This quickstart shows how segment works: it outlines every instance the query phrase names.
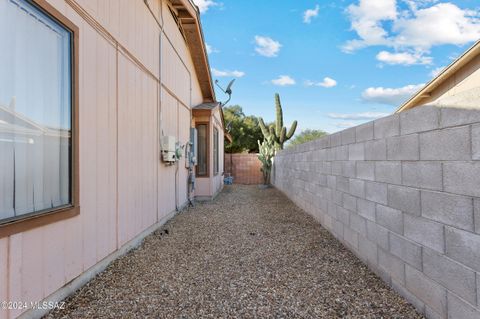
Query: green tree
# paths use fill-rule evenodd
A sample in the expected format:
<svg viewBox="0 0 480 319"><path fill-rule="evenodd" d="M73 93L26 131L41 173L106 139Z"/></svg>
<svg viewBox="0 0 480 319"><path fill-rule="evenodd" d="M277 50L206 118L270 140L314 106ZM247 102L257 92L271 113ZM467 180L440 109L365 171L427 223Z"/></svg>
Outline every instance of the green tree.
<svg viewBox="0 0 480 319"><path fill-rule="evenodd" d="M263 140L263 135L259 123L259 119L254 116L246 116L243 111L241 106L237 105L226 107L223 110L226 128L232 137L233 142L225 145L225 153L241 153L241 152L258 153L259 149L257 141L259 140Z"/></svg>
<svg viewBox="0 0 480 319"><path fill-rule="evenodd" d="M319 138L329 134L325 132L326 131L311 129L307 129L296 135L295 136L290 142L288 145L290 147L296 145L305 143Z"/></svg>

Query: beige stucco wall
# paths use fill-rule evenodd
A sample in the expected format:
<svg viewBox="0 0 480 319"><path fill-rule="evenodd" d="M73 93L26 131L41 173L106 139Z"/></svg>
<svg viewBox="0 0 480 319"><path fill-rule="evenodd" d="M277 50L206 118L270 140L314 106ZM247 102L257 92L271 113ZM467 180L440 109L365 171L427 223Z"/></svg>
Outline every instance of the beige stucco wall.
<svg viewBox="0 0 480 319"><path fill-rule="evenodd" d="M478 56L472 60L456 72L432 92L430 97L424 99L419 103L422 105L428 105L470 108L480 108L480 56Z"/></svg>
<svg viewBox="0 0 480 319"><path fill-rule="evenodd" d="M163 34L142 1L124 0L113 1L99 0L47 0L59 11L79 27L80 65L80 216L0 239L0 300L23 301L38 301L48 296L118 249L143 231L186 202L187 176L184 159L179 164L178 174L174 166L167 166L159 161L159 134L172 135L183 144L188 141L192 106L201 103L203 99L188 48L164 2L161 9L161 0L149 0L150 4L159 21L164 21L165 26ZM0 319L15 318L23 311L17 310L0 310ZM162 67L160 72L160 51L162 55ZM160 35L164 44L160 48Z"/></svg>

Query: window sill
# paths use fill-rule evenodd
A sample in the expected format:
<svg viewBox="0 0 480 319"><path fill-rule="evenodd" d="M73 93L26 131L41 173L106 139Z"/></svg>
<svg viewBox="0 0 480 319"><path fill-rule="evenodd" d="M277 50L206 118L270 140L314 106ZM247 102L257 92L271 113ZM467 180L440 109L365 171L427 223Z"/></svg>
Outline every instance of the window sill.
<svg viewBox="0 0 480 319"><path fill-rule="evenodd" d="M80 211L80 206L74 206L72 207L67 207L36 215L31 216L16 220L10 221L0 225L0 238L2 238L18 233L24 232L29 230L35 228L43 226L63 220L79 215Z"/></svg>

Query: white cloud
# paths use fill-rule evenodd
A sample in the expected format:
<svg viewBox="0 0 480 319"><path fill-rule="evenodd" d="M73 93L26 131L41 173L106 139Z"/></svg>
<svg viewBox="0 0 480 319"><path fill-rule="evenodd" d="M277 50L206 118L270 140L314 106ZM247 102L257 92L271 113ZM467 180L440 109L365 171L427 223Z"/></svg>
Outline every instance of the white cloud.
<svg viewBox="0 0 480 319"><path fill-rule="evenodd" d="M220 4L212 0L194 0L194 2L198 7L200 11L200 13L204 13L207 12L210 7L217 6Z"/></svg>
<svg viewBox="0 0 480 319"><path fill-rule="evenodd" d="M430 76L433 78L437 77L445 68L444 66L440 66L442 67L438 67L434 69L430 72Z"/></svg>
<svg viewBox="0 0 480 319"><path fill-rule="evenodd" d="M276 79L272 80L271 83L278 86L288 86L295 85L296 83L296 81L294 79L287 75L281 75Z"/></svg>
<svg viewBox="0 0 480 319"><path fill-rule="evenodd" d="M241 71L233 70L235 71L224 70L220 70L213 68L211 69L213 76L220 77L233 77L240 78L244 76L245 76L245 72Z"/></svg>
<svg viewBox="0 0 480 319"><path fill-rule="evenodd" d="M256 44L255 51L259 54L266 57L274 57L278 56L281 46L280 42L276 41L269 37L260 36L256 35L258 36L255 36L255 42Z"/></svg>
<svg viewBox="0 0 480 319"><path fill-rule="evenodd" d="M371 87L365 90L362 94L362 99L365 101L376 103L392 105L396 106L399 105L422 88L425 84L420 84L416 85L409 85L399 88L391 88L375 87Z"/></svg>
<svg viewBox="0 0 480 319"><path fill-rule="evenodd" d="M346 42L342 47L343 51L349 53L368 46L385 46L394 48L396 53L392 53L387 57L384 51L380 52L386 60L394 61L398 64L408 65L413 64L429 64L430 59L427 55L432 47L446 44L457 45L464 45L480 39L480 14L475 10L462 9L451 2L439 3L435 0L401 0L408 4L408 9L399 11L398 0L359 0L358 4L352 4L346 10L351 23L351 29L356 32L357 38Z"/></svg>
<svg viewBox="0 0 480 319"><path fill-rule="evenodd" d="M392 65L411 65L422 64L426 65L431 64L433 59L429 56L425 56L418 52L413 53L405 52L393 53L386 51L382 51L377 54L376 59L381 62Z"/></svg>
<svg viewBox="0 0 480 319"><path fill-rule="evenodd" d="M329 113L327 116L332 119L353 120L372 120L384 117L390 115L389 113L377 112L363 112L359 113Z"/></svg>
<svg viewBox="0 0 480 319"><path fill-rule="evenodd" d="M351 52L366 46L375 45L384 45L388 43L388 32L383 28L382 23L383 21L396 20L397 18L396 0L384 0L380 1L376 0L360 0L358 5L351 4L346 10L351 22L351 29L357 33L360 39L357 39L349 41L342 47L345 52Z"/></svg>
<svg viewBox="0 0 480 319"><path fill-rule="evenodd" d="M463 10L454 4L450 3L439 3L430 7L414 11L412 17L401 18L396 21L393 27L394 32L399 33L395 38L395 43L404 46L413 47L425 50L429 49L433 46L448 44L459 45L464 45L480 38L480 21L478 12L471 10Z"/></svg>
<svg viewBox="0 0 480 319"><path fill-rule="evenodd" d="M305 85L308 86L318 86L327 88L331 88L337 86L337 81L329 77L325 77L322 82L314 82L309 80L305 81Z"/></svg>
<svg viewBox="0 0 480 319"><path fill-rule="evenodd" d="M212 47L207 43L205 43L207 54L211 54L213 51Z"/></svg>
<svg viewBox="0 0 480 319"><path fill-rule="evenodd" d="M206 50L208 54L217 53L220 51L218 50L207 43L205 43L206 47Z"/></svg>
<svg viewBox="0 0 480 319"><path fill-rule="evenodd" d="M318 16L320 7L318 6L320 5L316 5L314 9L309 9L304 12L303 17L303 22L308 24L311 23L312 19Z"/></svg>

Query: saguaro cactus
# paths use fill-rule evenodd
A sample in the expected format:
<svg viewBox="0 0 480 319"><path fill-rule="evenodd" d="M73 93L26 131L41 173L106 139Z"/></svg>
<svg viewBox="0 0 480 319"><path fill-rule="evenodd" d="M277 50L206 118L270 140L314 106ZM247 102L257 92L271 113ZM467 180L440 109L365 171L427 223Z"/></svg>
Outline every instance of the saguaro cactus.
<svg viewBox="0 0 480 319"><path fill-rule="evenodd" d="M269 127L266 126L264 120L260 117L259 122L260 126L265 139L272 137L274 144L275 150L279 150L283 149L284 143L290 139L294 135L297 125L297 121L294 121L288 133L286 127L283 126L283 113L279 93L275 94L276 114L276 122Z"/></svg>
<svg viewBox="0 0 480 319"><path fill-rule="evenodd" d="M275 148L273 138L272 136L264 139L262 143L258 140L259 150L258 158L262 162L262 166L261 170L263 175L265 185L270 185L270 180L271 172L273 164L272 160L275 154Z"/></svg>

